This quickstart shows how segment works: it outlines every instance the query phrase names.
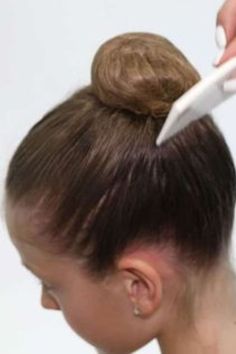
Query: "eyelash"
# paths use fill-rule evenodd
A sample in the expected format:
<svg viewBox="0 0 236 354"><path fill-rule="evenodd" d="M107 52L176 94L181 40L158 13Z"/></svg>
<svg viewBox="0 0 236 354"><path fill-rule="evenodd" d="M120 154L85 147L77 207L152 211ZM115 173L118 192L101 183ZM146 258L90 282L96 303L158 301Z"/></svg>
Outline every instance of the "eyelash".
<svg viewBox="0 0 236 354"><path fill-rule="evenodd" d="M38 284L43 287L46 291L48 291L52 290L52 287L48 286L45 284L44 284L42 280L37 279Z"/></svg>

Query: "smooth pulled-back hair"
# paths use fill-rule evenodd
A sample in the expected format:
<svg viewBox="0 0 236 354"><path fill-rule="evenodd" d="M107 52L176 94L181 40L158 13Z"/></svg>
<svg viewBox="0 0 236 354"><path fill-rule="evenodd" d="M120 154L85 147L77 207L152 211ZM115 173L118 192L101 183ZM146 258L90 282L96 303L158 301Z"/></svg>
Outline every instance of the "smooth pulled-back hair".
<svg viewBox="0 0 236 354"><path fill-rule="evenodd" d="M235 167L225 139L211 116L207 115L192 123L177 134L157 147L155 142L174 101L199 80L200 76L184 55L167 39L157 34L137 32L121 34L102 44L95 55L91 72L91 84L81 88L48 112L29 131L17 148L10 162L6 178L6 196L12 205L27 209L34 219L37 231L31 241L53 253L84 259L88 270L95 276L101 276L113 269L116 260L128 246L147 244L162 248L169 247L174 250L179 265L197 271L208 271L227 255L231 239L236 191Z"/></svg>

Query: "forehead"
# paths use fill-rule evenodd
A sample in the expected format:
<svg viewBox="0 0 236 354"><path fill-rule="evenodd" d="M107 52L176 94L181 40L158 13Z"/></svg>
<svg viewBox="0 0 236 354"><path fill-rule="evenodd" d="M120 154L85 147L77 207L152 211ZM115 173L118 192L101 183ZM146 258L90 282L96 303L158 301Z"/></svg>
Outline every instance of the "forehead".
<svg viewBox="0 0 236 354"><path fill-rule="evenodd" d="M27 207L13 206L8 200L5 205L5 218L8 231L11 240L20 253L22 261L29 264L35 258L39 260L42 258L49 260L55 258L52 255L39 248L36 243L38 230L38 222L36 218L35 212L26 208Z"/></svg>
<svg viewBox="0 0 236 354"><path fill-rule="evenodd" d="M16 205L12 204L9 199L6 199L5 204L5 218L7 227L11 238L15 238L25 240L30 242L30 238L32 241L34 236L37 236L39 229L40 223L43 221L39 219L39 214L37 208L29 208L22 204Z"/></svg>
<svg viewBox="0 0 236 354"><path fill-rule="evenodd" d="M5 207L5 218L7 227L9 232L9 236L14 239L20 237L20 235L25 235L26 231L29 232L29 227L28 223L29 219L27 215L22 213L21 210L14 207L8 203L7 203Z"/></svg>
<svg viewBox="0 0 236 354"><path fill-rule="evenodd" d="M44 271L47 273L48 269L53 269L60 273L66 269L74 269L77 273L82 261L72 259L71 257L64 255L56 255L48 251L46 246L42 247L41 243L36 240L40 238L39 228L41 220L37 218L38 213L33 210L30 210L25 207L14 206L8 201L5 207L5 217L9 235L12 242L20 254L22 263L24 263L35 269L37 273Z"/></svg>

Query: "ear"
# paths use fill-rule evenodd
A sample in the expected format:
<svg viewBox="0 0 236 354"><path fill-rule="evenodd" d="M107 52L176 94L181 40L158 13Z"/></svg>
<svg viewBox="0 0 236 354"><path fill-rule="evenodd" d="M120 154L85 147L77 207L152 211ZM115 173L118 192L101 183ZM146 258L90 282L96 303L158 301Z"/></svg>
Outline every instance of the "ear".
<svg viewBox="0 0 236 354"><path fill-rule="evenodd" d="M123 281L125 289L132 305L132 307L137 306L141 312L141 316L149 316L159 309L161 303L162 295L162 283L160 275L154 267L146 260L144 260L130 256L131 257L122 258L119 260L117 265Z"/></svg>

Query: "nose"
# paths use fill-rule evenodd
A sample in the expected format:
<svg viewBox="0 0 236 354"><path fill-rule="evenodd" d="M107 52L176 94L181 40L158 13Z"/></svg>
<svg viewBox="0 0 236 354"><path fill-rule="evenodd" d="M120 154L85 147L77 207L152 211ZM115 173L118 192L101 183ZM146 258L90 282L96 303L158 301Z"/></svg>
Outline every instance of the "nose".
<svg viewBox="0 0 236 354"><path fill-rule="evenodd" d="M42 290L41 297L41 306L46 309L51 310L60 310L60 307L55 299L44 290Z"/></svg>

